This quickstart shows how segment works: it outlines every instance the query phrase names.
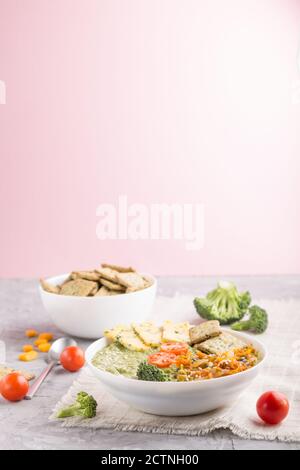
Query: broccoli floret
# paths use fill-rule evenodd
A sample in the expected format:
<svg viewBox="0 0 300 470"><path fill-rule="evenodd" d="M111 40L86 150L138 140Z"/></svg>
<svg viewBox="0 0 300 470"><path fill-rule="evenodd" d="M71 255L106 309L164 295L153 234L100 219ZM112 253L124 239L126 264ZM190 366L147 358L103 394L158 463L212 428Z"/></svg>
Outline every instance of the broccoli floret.
<svg viewBox="0 0 300 470"><path fill-rule="evenodd" d="M64 409L60 410L57 416L59 418L63 418L75 416L80 416L86 418L91 418L95 417L96 413L97 403L93 396L89 395L85 392L78 392L76 400L74 404Z"/></svg>
<svg viewBox="0 0 300 470"><path fill-rule="evenodd" d="M144 361L139 364L139 366L137 370L137 377L139 380L150 381L155 381L159 382L170 381L170 377L169 376L166 372L162 370L157 367L150 364L145 361Z"/></svg>
<svg viewBox="0 0 300 470"><path fill-rule="evenodd" d="M243 318L251 302L251 297L249 292L239 293L236 287L233 283L223 281L218 284L217 288L208 293L206 297L202 298L196 297L194 300L194 305L199 315L208 320L217 320L222 324L230 324Z"/></svg>
<svg viewBox="0 0 300 470"><path fill-rule="evenodd" d="M250 331L254 333L261 334L265 332L268 326L268 315L266 311L258 306L254 305L249 310L249 316L248 320L237 322L232 325L232 329L238 331L242 331L246 330Z"/></svg>

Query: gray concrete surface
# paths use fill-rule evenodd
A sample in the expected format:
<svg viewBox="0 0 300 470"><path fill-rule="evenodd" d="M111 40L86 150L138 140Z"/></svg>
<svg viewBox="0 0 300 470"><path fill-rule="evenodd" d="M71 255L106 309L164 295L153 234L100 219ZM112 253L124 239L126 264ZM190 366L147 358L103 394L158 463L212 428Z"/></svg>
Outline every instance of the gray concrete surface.
<svg viewBox="0 0 300 470"><path fill-rule="evenodd" d="M24 401L12 404L0 399L0 449L140 449L189 449L238 449L243 450L258 449L300 449L300 444L290 444L275 442L240 440L230 432L225 430L212 433L204 437L167 436L138 433L124 433L100 430L66 429L55 423L48 422L48 417L54 405L67 390L76 376L65 372L59 368L46 381L33 401ZM52 331L58 335L61 334L52 325L42 306L37 289L37 280L9 280L1 279L0 284L0 339L5 340L7 351L7 363L20 368L17 358L21 347L24 342L24 330L32 326L40 331ZM289 276L283 277L265 276L263 277L245 277L231 278L241 289L248 288L255 298L300 298L300 276ZM215 286L217 279L213 277L201 278L174 278L159 278L159 293L170 296L177 292L193 295L205 292ZM23 366L38 374L44 365L41 359ZM84 348L89 342L79 341Z"/></svg>

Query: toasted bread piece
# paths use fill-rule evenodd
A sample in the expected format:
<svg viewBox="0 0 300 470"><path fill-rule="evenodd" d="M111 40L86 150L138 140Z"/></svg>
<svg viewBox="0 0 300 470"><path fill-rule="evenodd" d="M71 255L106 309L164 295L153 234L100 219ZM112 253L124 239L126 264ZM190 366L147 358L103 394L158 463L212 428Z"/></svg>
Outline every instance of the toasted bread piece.
<svg viewBox="0 0 300 470"><path fill-rule="evenodd" d="M40 279L40 283L42 287L46 292L54 294L59 294L60 292L60 287L58 286L54 286L49 283L46 281L42 279Z"/></svg>
<svg viewBox="0 0 300 470"><path fill-rule="evenodd" d="M210 338L212 338L220 335L221 334L221 330L219 321L215 320L211 320L213 321L208 321L201 324L193 327L189 329L190 341L191 345L203 342Z"/></svg>
<svg viewBox="0 0 300 470"><path fill-rule="evenodd" d="M149 348L138 336L134 331L132 327L127 325L117 325L116 327L110 330L104 331L105 337L111 341L117 341L121 344L126 348L133 351L145 351L149 349Z"/></svg>
<svg viewBox="0 0 300 470"><path fill-rule="evenodd" d="M108 340L112 341L116 341L117 337L120 333L122 331L130 329L131 328L127 326L129 325L120 324L111 329L108 329L104 331L104 335Z"/></svg>
<svg viewBox="0 0 300 470"><path fill-rule="evenodd" d="M217 337L209 339L201 343L193 345L195 348L200 350L205 353L210 354L221 354L225 352L244 347L245 343L233 336L227 333L223 333Z"/></svg>
<svg viewBox="0 0 300 470"><path fill-rule="evenodd" d="M126 288L137 290L142 289L145 287L145 282L142 276L137 273L133 272L129 273L118 273L116 277L118 283L120 284Z"/></svg>
<svg viewBox="0 0 300 470"><path fill-rule="evenodd" d="M94 288L98 288L98 283L93 281L90 281L82 279L76 279L68 282L64 284L61 288L60 294L64 295L75 296L89 296L96 289Z"/></svg>
<svg viewBox="0 0 300 470"><path fill-rule="evenodd" d="M163 324L163 328L162 341L165 342L184 342L188 343L190 342L190 338L189 334L190 324L187 322L178 323L174 323L170 320L166 320Z"/></svg>
<svg viewBox="0 0 300 470"><path fill-rule="evenodd" d="M94 271L73 271L71 274L71 278L74 279L83 279L93 281L98 281L100 276Z"/></svg>
<svg viewBox="0 0 300 470"><path fill-rule="evenodd" d="M101 264L102 268L109 268L120 273L136 272L135 271L135 269L131 267L124 267L117 265L105 263L103 263Z"/></svg>
<svg viewBox="0 0 300 470"><path fill-rule="evenodd" d="M144 322L140 324L134 323L133 322L132 326L135 332L141 339L145 344L151 347L157 347L161 344L162 340L162 332L161 328L157 327L153 322Z"/></svg>
<svg viewBox="0 0 300 470"><path fill-rule="evenodd" d="M17 370L13 369L13 368L2 365L0 365L0 380L7 375L14 372L20 373L22 375L29 381L35 378L35 375L27 371Z"/></svg>
<svg viewBox="0 0 300 470"><path fill-rule="evenodd" d="M100 280L101 284L111 290L116 291L125 292L125 291L124 287L119 284L113 282L108 280L101 277Z"/></svg>
<svg viewBox="0 0 300 470"><path fill-rule="evenodd" d="M149 346L144 343L134 331L131 327L125 330L121 330L118 335L117 333L116 340L126 348L133 351L137 351L140 352L149 350Z"/></svg>

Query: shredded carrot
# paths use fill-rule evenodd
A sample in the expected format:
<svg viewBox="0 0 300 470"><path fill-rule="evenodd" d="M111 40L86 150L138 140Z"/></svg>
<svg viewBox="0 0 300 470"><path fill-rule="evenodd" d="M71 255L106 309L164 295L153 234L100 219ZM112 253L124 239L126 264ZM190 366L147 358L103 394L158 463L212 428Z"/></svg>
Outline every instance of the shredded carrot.
<svg viewBox="0 0 300 470"><path fill-rule="evenodd" d="M246 347L223 353L219 355L207 354L203 353L200 351L189 352L184 356L180 356L177 361L177 365L179 369L177 373L177 380L180 381L205 380L232 375L246 370L252 367L257 363L258 359L257 353L254 348L250 346L246 346Z"/></svg>

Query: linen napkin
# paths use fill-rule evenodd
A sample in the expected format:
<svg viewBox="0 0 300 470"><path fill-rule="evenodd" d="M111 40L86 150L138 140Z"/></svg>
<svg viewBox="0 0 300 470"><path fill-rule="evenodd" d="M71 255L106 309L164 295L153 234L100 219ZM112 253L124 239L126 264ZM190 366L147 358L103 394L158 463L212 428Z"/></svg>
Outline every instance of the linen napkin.
<svg viewBox="0 0 300 470"><path fill-rule="evenodd" d="M268 357L262 372L235 402L233 405L205 414L188 417L167 417L151 415L137 411L115 399L104 390L100 382L85 368L63 398L57 404L49 419L59 421L63 426L72 427L83 427L103 429L113 429L117 431L129 431L185 435L204 435L216 429L229 429L235 434L243 438L252 439L277 440L287 442L300 442L300 300L256 300L255 302L267 310L269 314L270 325L266 333L258 337L266 346L268 353ZM259 395L268 390L277 390L287 395L291 406L289 416L280 426L267 426L257 417L255 405ZM175 321L188 321L192 324L199 322L199 316L195 313L190 296L177 295L173 297L158 297L152 318L156 323L161 324L163 320L168 319ZM55 418L58 410L74 401L77 393L82 390L86 391L94 396L99 405L96 417L92 419L70 418L63 420Z"/></svg>

